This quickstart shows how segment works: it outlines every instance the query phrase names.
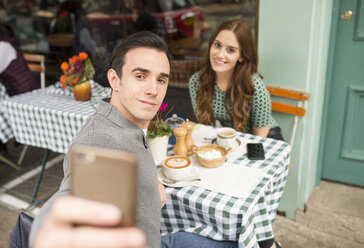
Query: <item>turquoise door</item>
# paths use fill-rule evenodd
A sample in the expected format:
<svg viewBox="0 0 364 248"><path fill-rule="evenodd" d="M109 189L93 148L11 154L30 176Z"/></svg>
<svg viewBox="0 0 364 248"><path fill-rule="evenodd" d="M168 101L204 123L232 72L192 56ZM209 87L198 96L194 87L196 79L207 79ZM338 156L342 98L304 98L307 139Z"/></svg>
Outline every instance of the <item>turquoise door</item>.
<svg viewBox="0 0 364 248"><path fill-rule="evenodd" d="M328 69L328 80L326 89L330 92L325 96L328 97L326 109L327 109L327 118L326 127L321 131L325 132L323 149L323 165L322 178L352 184L364 186L364 0L334 0L330 47Z"/></svg>

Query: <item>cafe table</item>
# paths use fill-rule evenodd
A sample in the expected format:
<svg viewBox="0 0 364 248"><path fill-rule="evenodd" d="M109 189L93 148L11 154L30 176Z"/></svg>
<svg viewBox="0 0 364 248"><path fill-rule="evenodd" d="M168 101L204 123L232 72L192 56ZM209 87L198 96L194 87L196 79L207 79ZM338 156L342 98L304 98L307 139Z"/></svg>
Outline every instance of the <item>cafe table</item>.
<svg viewBox="0 0 364 248"><path fill-rule="evenodd" d="M3 112L1 111L1 107L4 100L5 100L9 97L7 94L5 86L0 82L0 141L5 144L7 141L13 137L13 134L10 126L5 117ZM2 155L0 155L0 161L1 161L15 169L20 170L19 166Z"/></svg>
<svg viewBox="0 0 364 248"><path fill-rule="evenodd" d="M1 140L4 144L5 143L14 136L13 135L10 125L4 115L3 111L0 111L0 142ZM0 82L0 106L2 106L4 100L8 99L9 97L7 94L5 86Z"/></svg>
<svg viewBox="0 0 364 248"><path fill-rule="evenodd" d="M161 231L162 235L169 233L184 231L197 234L217 240L224 240L237 241L240 247L259 247L258 241L269 239L274 237L272 226L284 188L288 171L288 166L290 162L290 146L285 142L267 138L263 138L245 133L238 133L238 138L243 141L241 147L227 157L226 162L232 164L257 171L261 174L258 178L246 192L245 197L238 197L196 186L174 187L165 187L167 199L166 204L162 210L161 223ZM248 160L245 147L247 143L262 143L265 151L265 160ZM173 155L173 149L170 145L168 155ZM196 144L197 138L193 131L193 137ZM198 146L203 145L203 142L199 136L200 140ZM220 179L227 182L229 178L222 178Z"/></svg>
<svg viewBox="0 0 364 248"><path fill-rule="evenodd" d="M59 153L66 153L74 138L92 114L96 112L99 103L101 99L110 96L111 89L103 87L97 83L91 80L92 93L91 100L82 102L75 100L71 88L65 88L64 90L59 82L44 89L38 89L33 91L7 98L2 101L0 112L8 124L15 139L20 143L46 149L46 153L43 160L41 173L39 175L36 188L33 194L32 204L34 203L50 150Z"/></svg>

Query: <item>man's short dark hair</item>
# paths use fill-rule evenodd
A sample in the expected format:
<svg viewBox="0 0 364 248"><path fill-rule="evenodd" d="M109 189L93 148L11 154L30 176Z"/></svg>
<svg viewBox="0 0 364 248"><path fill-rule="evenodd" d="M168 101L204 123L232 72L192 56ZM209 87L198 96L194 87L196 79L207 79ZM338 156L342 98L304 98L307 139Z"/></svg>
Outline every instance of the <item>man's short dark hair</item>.
<svg viewBox="0 0 364 248"><path fill-rule="evenodd" d="M125 56L127 52L133 49L142 47L147 48L152 48L165 53L171 65L171 56L169 52L168 48L165 42L161 37L154 33L149 31L141 31L125 37L119 41L115 48L114 48L112 53L111 58L110 68L114 69L119 77L121 77L122 68L125 62Z"/></svg>

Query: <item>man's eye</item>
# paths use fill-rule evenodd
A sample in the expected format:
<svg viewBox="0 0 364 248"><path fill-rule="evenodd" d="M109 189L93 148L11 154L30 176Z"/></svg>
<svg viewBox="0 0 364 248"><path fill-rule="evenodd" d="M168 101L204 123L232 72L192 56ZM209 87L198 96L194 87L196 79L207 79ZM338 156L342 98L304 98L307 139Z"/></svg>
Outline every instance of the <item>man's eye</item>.
<svg viewBox="0 0 364 248"><path fill-rule="evenodd" d="M168 83L168 80L162 78L158 80L160 83L164 84Z"/></svg>
<svg viewBox="0 0 364 248"><path fill-rule="evenodd" d="M135 76L139 79L144 79L146 77L142 74L138 74Z"/></svg>

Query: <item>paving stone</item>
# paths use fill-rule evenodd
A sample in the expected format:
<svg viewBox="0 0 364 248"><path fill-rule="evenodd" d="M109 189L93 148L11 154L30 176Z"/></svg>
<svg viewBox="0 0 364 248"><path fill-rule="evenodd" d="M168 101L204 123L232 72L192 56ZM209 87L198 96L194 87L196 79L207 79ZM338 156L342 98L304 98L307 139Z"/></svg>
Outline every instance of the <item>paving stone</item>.
<svg viewBox="0 0 364 248"><path fill-rule="evenodd" d="M363 230L358 230L356 231L355 232L355 240L360 243L362 243L362 244L364 248L364 234Z"/></svg>
<svg viewBox="0 0 364 248"><path fill-rule="evenodd" d="M0 205L0 217L1 221L0 226L0 247L9 247L9 240L10 234L12 230L15 225L18 215L18 211L12 210L10 210L6 207Z"/></svg>
<svg viewBox="0 0 364 248"><path fill-rule="evenodd" d="M308 210L307 213L309 220L310 220L307 226L313 229L339 237L354 241L356 240L355 235L355 231L360 231L364 233L364 220L361 220L357 217L350 216L348 215L318 210ZM360 222L360 224L357 223Z"/></svg>
<svg viewBox="0 0 364 248"><path fill-rule="evenodd" d="M273 229L274 230L276 239L282 244L282 248L305 248L309 247L326 248L344 248L348 247L353 248L364 248L362 243L350 240L330 234L323 231L322 232L300 224L296 222L281 216L277 216Z"/></svg>
<svg viewBox="0 0 364 248"><path fill-rule="evenodd" d="M320 187L314 190L309 199L307 203L307 208L316 209L314 208L326 209L327 211L334 212L355 216L364 219L364 197L363 188L342 184L326 181L322 181Z"/></svg>

